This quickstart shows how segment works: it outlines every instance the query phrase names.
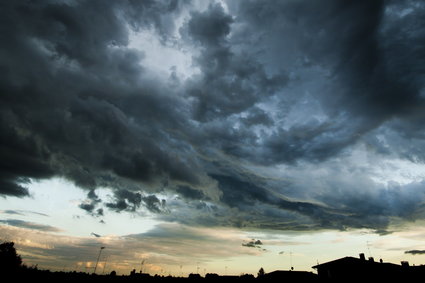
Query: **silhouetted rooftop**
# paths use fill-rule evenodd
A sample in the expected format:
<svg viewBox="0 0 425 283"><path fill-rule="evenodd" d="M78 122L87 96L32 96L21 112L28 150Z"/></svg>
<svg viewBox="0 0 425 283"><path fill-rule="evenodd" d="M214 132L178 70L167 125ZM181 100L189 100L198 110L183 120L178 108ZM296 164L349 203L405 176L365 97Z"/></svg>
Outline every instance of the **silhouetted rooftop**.
<svg viewBox="0 0 425 283"><path fill-rule="evenodd" d="M344 257L339 259L338 259L321 264L316 265L312 267L316 269L324 267L338 266L345 265L378 265L382 266L398 268L402 266L396 264L390 263L377 262L372 260L366 260L358 258L352 257Z"/></svg>

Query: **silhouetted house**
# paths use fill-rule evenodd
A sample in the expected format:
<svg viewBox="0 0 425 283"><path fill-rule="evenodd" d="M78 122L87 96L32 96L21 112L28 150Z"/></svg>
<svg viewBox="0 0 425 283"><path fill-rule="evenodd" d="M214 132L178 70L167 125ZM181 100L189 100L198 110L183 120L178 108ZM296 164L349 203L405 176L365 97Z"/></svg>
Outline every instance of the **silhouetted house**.
<svg viewBox="0 0 425 283"><path fill-rule="evenodd" d="M392 264L392 263L375 262L373 258L365 259L364 254L360 254L360 258L346 257L313 266L318 272L319 279L324 280L340 281L341 280L349 281L358 280L367 281L374 280L378 280L378 282L382 282L382 280L392 280L404 277L406 276L401 265Z"/></svg>
<svg viewBox="0 0 425 283"><path fill-rule="evenodd" d="M316 281L318 276L315 274L311 272L303 271L286 271L279 270L264 274L264 276L262 276L262 279L265 280L272 282L278 281L293 282L305 282Z"/></svg>

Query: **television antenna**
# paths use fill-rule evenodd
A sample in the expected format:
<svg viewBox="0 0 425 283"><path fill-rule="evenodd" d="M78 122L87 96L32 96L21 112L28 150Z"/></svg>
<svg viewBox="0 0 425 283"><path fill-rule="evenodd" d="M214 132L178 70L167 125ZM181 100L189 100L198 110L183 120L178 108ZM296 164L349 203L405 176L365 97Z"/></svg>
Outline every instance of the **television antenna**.
<svg viewBox="0 0 425 283"><path fill-rule="evenodd" d="M145 260L144 258L141 262L140 274L141 273L143 273L143 266L145 262Z"/></svg>

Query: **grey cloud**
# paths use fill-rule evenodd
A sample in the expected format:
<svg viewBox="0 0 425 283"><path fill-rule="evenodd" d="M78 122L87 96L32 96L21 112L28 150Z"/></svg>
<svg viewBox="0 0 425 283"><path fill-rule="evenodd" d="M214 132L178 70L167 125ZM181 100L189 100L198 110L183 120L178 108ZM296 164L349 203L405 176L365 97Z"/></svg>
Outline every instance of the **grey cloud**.
<svg viewBox="0 0 425 283"><path fill-rule="evenodd" d="M23 213L18 211L12 210L4 210L0 212L6 214L19 215L24 215Z"/></svg>
<svg viewBox="0 0 425 283"><path fill-rule="evenodd" d="M246 117L241 118L241 120L246 126L259 125L271 126L273 124L273 120L267 115L266 111L263 110L257 107L253 107L248 113Z"/></svg>
<svg viewBox="0 0 425 283"><path fill-rule="evenodd" d="M114 202L106 203L106 207L116 210L117 212L124 211L129 211L134 212L142 205L151 212L156 213L161 213L165 209L166 201L158 199L157 195L143 195L139 192L134 192L124 189L114 191Z"/></svg>
<svg viewBox="0 0 425 283"><path fill-rule="evenodd" d="M147 208L149 211L158 213L161 212L165 209L166 202L167 201L158 199L155 195L149 195L147 196L142 198L142 200L145 204Z"/></svg>
<svg viewBox="0 0 425 283"><path fill-rule="evenodd" d="M219 188L222 193L218 204L192 199L181 200L177 198L167 202L167 208L171 213L162 214L159 218L165 221L177 221L188 225L209 226L224 226L244 228L267 229L277 229L307 231L322 229L333 229L344 230L352 228L365 228L374 230L380 234L391 233L389 226L394 218L410 221L423 218L423 202L425 198L422 183L414 183L407 185L394 185L390 187L375 183L367 177L342 173L351 170L359 170L353 165L348 163L342 168L333 168L331 164L325 163L322 168L310 169L301 167L298 172L293 170L286 173L294 179L285 183L279 182L273 183L270 179L230 171L231 175L212 175L211 177L218 181ZM310 178L305 178L305 170L309 171ZM317 172L327 172L326 175L317 175ZM305 181L296 181L299 177ZM299 201L304 199L309 201Z"/></svg>
<svg viewBox="0 0 425 283"><path fill-rule="evenodd" d="M18 176L40 178L58 175L67 177L80 187L92 190L101 185L118 187L128 180L154 183L168 176L173 180L197 184L204 175L197 161L191 156L192 152L185 142L171 137L167 128L174 129L185 122L177 108L182 104L177 97L163 94L169 90L160 88L154 81L142 85L139 75L143 75L143 69L139 64L142 58L135 50L124 48L128 42L128 32L124 22L118 14L125 8L114 5L105 5L100 2L82 2L71 5L31 5L21 10L9 3L7 8L18 18L26 18L20 29L15 31L14 38L28 41L32 36L38 40L33 44L29 42L20 49L15 49L13 61L2 60L4 67L13 63L17 68L9 73L10 79L3 82L6 95L14 95L16 100L22 99L25 105L26 91L20 82L12 86L13 76L28 78L27 89L36 94L37 101L32 101L29 107L9 107L9 115L5 115L5 123L21 127L20 111L27 108L25 114L31 122L25 129L28 133L21 145L41 148L37 151L30 147L27 151L29 156L42 152L30 159L34 167L30 174L19 171L26 166L22 159L19 168L3 170L1 174L7 174L2 179L8 183L2 186L6 195L29 195L23 185L18 185ZM54 68L58 70L48 78L49 72L45 71L46 77L41 76L42 71L36 69L26 61L18 59L20 52L41 62L36 68L43 69ZM98 201L90 198L79 207L90 212L95 211ZM11 128L10 133L3 131L13 148L20 145ZM168 8L157 11L172 13L181 4L169 3ZM140 9L156 10L157 4L135 4ZM117 204L108 206L119 210L127 208L122 200ZM107 22L108 31L98 30L104 26L97 22ZM110 76L123 78L121 82L110 80ZM56 110L50 111L45 107L50 104ZM13 26L14 17L7 17ZM149 208L154 209L152 202L148 201ZM24 12L29 13L28 17L19 15ZM135 208L138 203L129 199ZM34 144L36 133L39 144ZM56 100L55 93L63 98ZM15 148L24 153L25 148ZM12 157L16 163L18 154ZM14 163L10 161L7 166L11 167ZM147 12L152 17L156 17L151 12ZM128 11L137 12L129 7ZM82 14L77 12L84 9Z"/></svg>
<svg viewBox="0 0 425 283"><path fill-rule="evenodd" d="M404 252L406 253L405 254L419 255L424 254L425 254L425 250L409 250Z"/></svg>
<svg viewBox="0 0 425 283"><path fill-rule="evenodd" d="M98 204L102 202L101 200L96 194L94 190L90 190L87 195L87 200L86 200L78 206L80 208L86 211L92 215L95 216L103 216L103 210L102 208L96 209L98 210L94 211L98 205Z"/></svg>
<svg viewBox="0 0 425 283"><path fill-rule="evenodd" d="M396 115L411 121L405 109L417 109L415 116L420 115L423 102L419 92L424 81L420 78L423 72L417 69L416 57L423 52L420 36L423 30L415 19L422 19L423 6L415 1L406 2L396 1L353 1L342 3L338 1L327 1L313 4L300 1L282 1L278 4L271 1L250 1L231 5L241 21L247 24L235 36L245 37L249 34L261 34L260 40L251 35L258 49L273 48L268 52L262 52L258 57L260 61L274 61L267 66L275 69L282 65L292 69L301 77L300 86L305 91L314 92L314 100L318 101L329 118L330 124L302 125L300 129L307 128L307 137L300 137L300 142L287 143L286 139L297 137L297 128L282 132L288 135L275 135L279 145L276 149L274 141L264 143L265 152L278 155L272 162L290 162L304 158L320 160L335 156L354 143L362 136ZM311 77L304 77L312 72L328 85L324 88L319 82L313 84L314 88L308 88ZM398 10L409 7L418 6L413 12L404 17L396 16ZM407 66L413 66L401 74L396 74L397 70L402 70ZM279 98L286 105L289 101L287 96ZM401 40L401 33L409 35L407 40ZM308 59L309 65L303 64ZM329 77L323 76L328 71Z"/></svg>
<svg viewBox="0 0 425 283"><path fill-rule="evenodd" d="M34 211L26 210L2 210L1 213L15 215L26 215L31 214L41 216L48 217L49 215L42 213Z"/></svg>
<svg viewBox="0 0 425 283"><path fill-rule="evenodd" d="M242 243L242 246L246 247L261 248L261 244L262 245L264 244L260 241L262 240L256 240L254 239L250 241L245 243Z"/></svg>
<svg viewBox="0 0 425 283"><path fill-rule="evenodd" d="M116 211L120 211L125 210L134 211L140 206L142 199L142 195L138 192L133 192L123 189L114 192L114 195L115 199L113 203L107 203L106 205L107 207L115 209Z"/></svg>
<svg viewBox="0 0 425 283"><path fill-rule="evenodd" d="M177 159L171 157L161 148L168 143L164 130L152 131L149 125L131 123L132 118L143 122L149 119L155 124L170 121L167 115L160 115L164 110L172 116L177 102L164 103L164 99L171 100L172 96L159 95L160 99L152 93L164 92L153 82L142 86L139 75L143 75L143 68L139 65L141 58L137 51L128 48L128 31L120 13L126 11L126 2L107 6L100 1L69 4L58 4L26 5L22 3L4 3L5 21L10 27L10 40L3 46L2 67L8 70L1 83L4 90L2 116L3 134L5 135L4 146L9 146L10 161L4 158L6 168L2 171L5 194L23 196L28 194L27 190L18 183L18 177L43 178L59 175L67 177L83 188L94 189L102 183L98 176L112 171L121 177L145 181L155 180L160 175L170 174L179 180L196 182L201 174L194 173L195 162L191 162L190 157ZM172 13L180 5L171 3L165 11ZM133 147L144 148L139 155L133 153ZM154 8L139 4L137 9ZM26 133L24 137L16 136L18 131ZM14 23L18 18L26 19L19 24ZM5 50L15 51L5 57ZM136 103L140 106L133 109L129 106ZM162 142L156 144L149 136ZM110 80L118 75L120 81ZM19 159L20 167L13 167ZM48 105L56 110L50 111ZM22 82L17 78L26 78ZM171 119L176 122L182 119Z"/></svg>
<svg viewBox="0 0 425 283"><path fill-rule="evenodd" d="M83 203L79 205L80 208L89 212L92 212L94 210L95 206L94 204L90 203Z"/></svg>
<svg viewBox="0 0 425 283"><path fill-rule="evenodd" d="M205 198L205 196L202 192L191 188L187 186L179 186L175 191L184 197L190 199L200 200Z"/></svg>
<svg viewBox="0 0 425 283"><path fill-rule="evenodd" d="M175 0L159 1L136 1L130 0L131 5L124 8L129 21L133 28L137 30L142 26L154 27L159 33L162 40L167 40L175 31L176 27L173 16L177 15L185 9L185 7L190 5L192 1L179 1Z"/></svg>
<svg viewBox="0 0 425 283"><path fill-rule="evenodd" d="M118 200L117 202L111 203L106 203L106 207L111 208L109 209L113 209L118 212L119 212L123 210L127 209L128 206L125 200Z"/></svg>
<svg viewBox="0 0 425 283"><path fill-rule="evenodd" d="M347 158L358 144L366 144L366 152L384 158L393 156L423 164L425 158L423 128L424 19L425 7L418 1L344 1L329 0L316 3L304 1L227 1L228 10L215 2L199 12L190 1L121 1L110 4L102 1L53 2L37 3L11 1L0 3L3 32L0 48L0 138L0 195L24 197L31 193L26 187L32 179L45 179L57 176L66 178L87 191L87 198L79 207L94 216L103 216L106 208L118 212L145 209L156 214L159 219L195 225L225 226L299 230L365 228L385 231L393 217L409 220L423 219L423 182L385 187L375 183L367 169L355 176L345 174L364 165L360 164L345 166ZM176 83L153 73L145 63L147 54L128 47L131 32L149 32L160 39L161 44L191 54L194 74ZM112 200L102 200L94 192L99 186L113 189ZM286 169L263 178L257 171L259 167L271 170L284 165ZM184 200L160 199L159 192L165 195L178 193ZM321 168L323 175L317 176L314 168Z"/></svg>
<svg viewBox="0 0 425 283"><path fill-rule="evenodd" d="M24 228L38 230L46 232L62 232L62 230L56 227L55 227L48 225L41 224L14 219L9 219L5 220L0 220L0 222L12 226Z"/></svg>
<svg viewBox="0 0 425 283"><path fill-rule="evenodd" d="M102 236L93 232L90 234L98 238Z"/></svg>
<svg viewBox="0 0 425 283"><path fill-rule="evenodd" d="M186 28L189 37L200 43L203 48L200 55L194 59L202 72L202 76L196 81L192 81L187 84L187 90L196 100L193 116L198 121L209 121L217 118L226 117L232 114L236 114L248 109L265 97L285 85L287 81L286 73L273 76L269 76L264 69L263 65L242 51L235 52L231 47L231 41L227 37L230 31L233 19L225 13L221 5L215 4L209 6L205 12L193 14Z"/></svg>
<svg viewBox="0 0 425 283"><path fill-rule="evenodd" d="M210 49L210 45L220 45L225 42L225 38L230 32L230 25L233 21L232 17L224 12L223 7L219 4L210 4L207 10L203 13L195 12L191 15L190 21L188 23L188 32L193 38L206 46Z"/></svg>

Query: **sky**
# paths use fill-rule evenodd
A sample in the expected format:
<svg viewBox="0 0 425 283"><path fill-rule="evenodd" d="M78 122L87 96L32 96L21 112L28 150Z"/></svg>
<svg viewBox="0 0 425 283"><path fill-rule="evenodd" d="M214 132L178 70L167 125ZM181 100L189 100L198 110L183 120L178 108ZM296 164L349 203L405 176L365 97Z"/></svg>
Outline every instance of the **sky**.
<svg viewBox="0 0 425 283"><path fill-rule="evenodd" d="M92 272L99 256L97 272L127 274L133 269L154 274L185 276L190 273L256 274L261 266L267 271L290 269L312 271L313 265L346 256L358 257L359 253L395 264L405 259L412 264L425 264L425 2L412 0L363 1L251 0L136 1L66 0L25 1L0 2L0 241L14 241L25 263L53 270L74 270Z"/></svg>

